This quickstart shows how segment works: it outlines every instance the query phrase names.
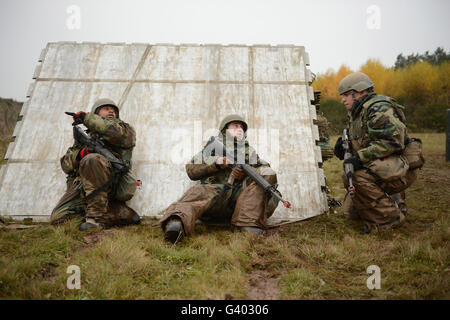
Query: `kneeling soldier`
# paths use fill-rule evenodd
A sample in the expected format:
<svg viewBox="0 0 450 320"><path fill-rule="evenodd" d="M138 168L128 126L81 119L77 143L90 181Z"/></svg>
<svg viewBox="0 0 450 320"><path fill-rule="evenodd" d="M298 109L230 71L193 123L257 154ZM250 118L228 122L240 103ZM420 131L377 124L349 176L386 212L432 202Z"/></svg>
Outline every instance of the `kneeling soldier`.
<svg viewBox="0 0 450 320"><path fill-rule="evenodd" d="M129 176L115 172L110 162L103 156L97 153L92 148L75 142L60 160L62 169L67 175L67 190L51 213L51 224L59 224L75 216L86 216L86 221L80 227L81 232L89 229L110 227L116 225L138 224L140 220L139 215L124 203L132 198L136 190L136 184ZM119 109L113 101L108 99L99 99L94 104L90 113L80 112L74 115L74 124L83 124L88 128L88 132L91 138L102 142L105 148L110 152L127 167L131 168L132 151L135 145L135 131L131 125L119 119Z"/></svg>
<svg viewBox="0 0 450 320"><path fill-rule="evenodd" d="M417 140L408 138L406 126L406 119L403 111L404 107L400 105L392 98L376 94L373 90L374 85L368 76L360 72L356 72L347 76L339 83L338 90L349 113L349 137L351 144L351 156L343 162L352 165L354 170L353 177L354 195L351 199L354 207L352 211L364 221L363 232L368 233L377 228L393 228L401 226L405 220L405 216L399 206L402 202L396 199L400 196L404 201L404 190L414 182L417 176L417 169L423 165L418 157L409 158L408 149L416 148L413 153L417 155L421 146ZM339 137L334 149L335 155L342 160L344 159L343 139ZM349 179L344 175L344 184L349 187Z"/></svg>

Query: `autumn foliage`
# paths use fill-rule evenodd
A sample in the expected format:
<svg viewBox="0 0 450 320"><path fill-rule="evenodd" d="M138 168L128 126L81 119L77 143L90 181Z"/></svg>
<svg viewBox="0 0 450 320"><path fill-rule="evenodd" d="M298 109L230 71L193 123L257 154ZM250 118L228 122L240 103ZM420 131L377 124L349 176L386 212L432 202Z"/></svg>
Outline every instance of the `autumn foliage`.
<svg viewBox="0 0 450 320"><path fill-rule="evenodd" d="M427 129L435 131L441 131L445 130L445 110L450 107L450 95L449 91L450 77L450 61L445 61L439 64L431 64L427 61L420 61L402 68L386 67L378 59L369 59L366 63L361 66L359 70L352 70L346 65L341 66L337 72L333 70L329 70L323 74L319 74L312 85L313 89L322 91L322 109L327 117L326 106L331 104L335 106L340 103L340 98L337 89L338 83L347 75L355 71L360 71L366 74L371 78L375 85L374 89L377 93L390 96L394 98L406 107L406 113L408 120L408 124L412 130L422 131L422 129ZM345 113L343 105L341 110ZM329 121L333 121L333 115ZM343 119L339 119L340 124Z"/></svg>

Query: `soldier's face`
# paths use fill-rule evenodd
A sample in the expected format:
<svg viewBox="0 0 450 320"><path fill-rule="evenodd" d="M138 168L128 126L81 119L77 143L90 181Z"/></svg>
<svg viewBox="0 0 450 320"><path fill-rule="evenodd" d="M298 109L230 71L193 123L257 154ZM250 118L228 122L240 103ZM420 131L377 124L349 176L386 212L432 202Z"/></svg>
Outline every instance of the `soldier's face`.
<svg viewBox="0 0 450 320"><path fill-rule="evenodd" d="M228 134L240 140L244 138L244 128L242 123L237 121L236 121L228 124L227 129Z"/></svg>
<svg viewBox="0 0 450 320"><path fill-rule="evenodd" d="M347 92L346 92L341 95L341 100L342 102L345 106L348 111L350 111L352 108L354 102L366 94L366 91L361 92L349 91Z"/></svg>
<svg viewBox="0 0 450 320"><path fill-rule="evenodd" d="M106 119L111 120L116 118L116 112L114 107L112 106L104 106L98 110L98 115Z"/></svg>

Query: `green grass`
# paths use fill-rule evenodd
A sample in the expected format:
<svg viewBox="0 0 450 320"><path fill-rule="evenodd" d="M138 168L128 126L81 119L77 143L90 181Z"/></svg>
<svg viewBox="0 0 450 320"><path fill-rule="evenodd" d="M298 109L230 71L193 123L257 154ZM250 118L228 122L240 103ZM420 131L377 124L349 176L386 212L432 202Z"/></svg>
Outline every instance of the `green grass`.
<svg viewBox="0 0 450 320"><path fill-rule="evenodd" d="M53 227L45 223L37 224L37 228L22 230L0 230L0 299L224 299L227 294L234 299L246 299L253 286L262 284L270 279L276 286L267 286L268 294L258 297L263 299L268 296L284 299L450 299L449 253L450 164L445 162L445 134L412 134L422 139L427 163L421 171L418 179L407 192L408 214L406 224L399 229L364 235L360 233L361 223L344 216L340 207L333 208L330 213L268 231L263 237L231 232L228 228L199 226L194 235L173 246L165 242L160 228L148 223L136 226L84 233L77 230L79 221L73 221L61 226ZM332 197L342 200L345 192L341 182L342 162L333 158L323 165ZM375 264L381 268L381 290L368 290L366 268ZM69 265L78 265L81 271L81 290L69 290L66 286Z"/></svg>

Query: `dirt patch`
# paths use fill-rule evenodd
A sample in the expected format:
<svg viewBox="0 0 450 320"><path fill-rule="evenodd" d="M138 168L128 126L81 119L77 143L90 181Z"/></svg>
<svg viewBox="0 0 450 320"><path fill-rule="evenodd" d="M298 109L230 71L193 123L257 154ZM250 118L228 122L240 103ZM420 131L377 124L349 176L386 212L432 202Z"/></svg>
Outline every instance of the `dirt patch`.
<svg viewBox="0 0 450 320"><path fill-rule="evenodd" d="M250 272L249 285L249 289L247 293L246 300L274 300L278 299L279 293L278 283L278 279L274 278L271 278L269 272L265 271L258 270Z"/></svg>
<svg viewBox="0 0 450 320"><path fill-rule="evenodd" d="M280 234L284 231L284 228L282 227L273 227L275 228L270 228L266 230L265 229L264 236L269 237L274 236Z"/></svg>
<svg viewBox="0 0 450 320"><path fill-rule="evenodd" d="M117 233L120 230L114 229L105 229L91 234L89 234L83 237L83 241L84 241L86 245L81 247L78 253L84 252L92 247L97 243L103 238L106 236L111 236Z"/></svg>

